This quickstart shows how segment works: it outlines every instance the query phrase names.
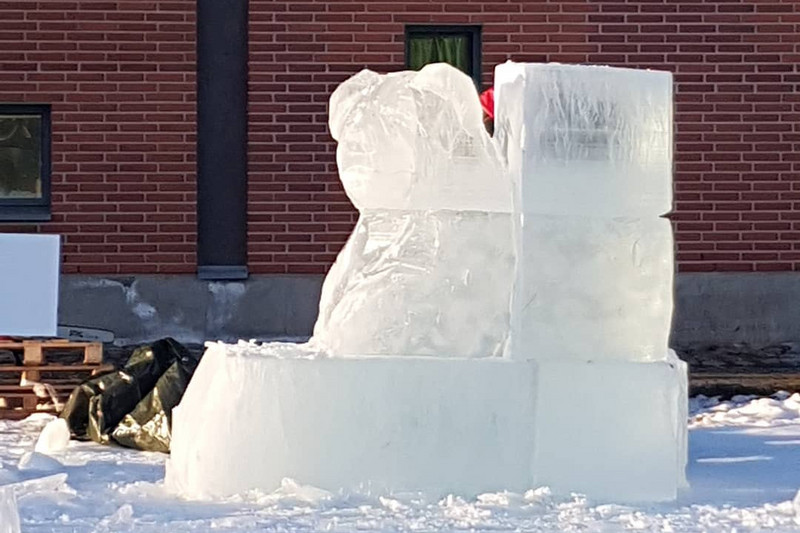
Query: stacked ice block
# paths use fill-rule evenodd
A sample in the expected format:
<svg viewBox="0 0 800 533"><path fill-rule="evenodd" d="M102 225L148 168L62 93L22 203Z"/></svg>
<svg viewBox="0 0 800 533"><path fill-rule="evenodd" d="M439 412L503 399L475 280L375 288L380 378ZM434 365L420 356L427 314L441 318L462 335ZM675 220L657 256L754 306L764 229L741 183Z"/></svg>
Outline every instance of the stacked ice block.
<svg viewBox="0 0 800 533"><path fill-rule="evenodd" d="M537 483L550 485L556 490L575 490L617 499L672 499L684 479L686 367L668 350L673 288L673 238L669 221L661 217L671 210L672 136L672 79L669 73L603 67L507 63L495 69L496 137L507 157L520 217L516 233L517 265L512 316L511 357L518 360L535 360L539 363L534 478Z"/></svg>

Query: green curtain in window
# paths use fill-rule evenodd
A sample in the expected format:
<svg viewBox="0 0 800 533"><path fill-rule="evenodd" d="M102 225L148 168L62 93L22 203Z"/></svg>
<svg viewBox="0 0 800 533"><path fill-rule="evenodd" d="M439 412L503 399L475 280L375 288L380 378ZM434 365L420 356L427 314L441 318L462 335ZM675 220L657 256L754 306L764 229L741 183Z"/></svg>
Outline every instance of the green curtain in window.
<svg viewBox="0 0 800 533"><path fill-rule="evenodd" d="M409 37L409 69L418 70L427 64L441 62L447 63L472 76L471 67L471 54L470 37L463 35L421 35Z"/></svg>
<svg viewBox="0 0 800 533"><path fill-rule="evenodd" d="M0 198L20 198L41 197L41 178L40 174L41 158L41 121L40 117L10 116L0 116Z"/></svg>

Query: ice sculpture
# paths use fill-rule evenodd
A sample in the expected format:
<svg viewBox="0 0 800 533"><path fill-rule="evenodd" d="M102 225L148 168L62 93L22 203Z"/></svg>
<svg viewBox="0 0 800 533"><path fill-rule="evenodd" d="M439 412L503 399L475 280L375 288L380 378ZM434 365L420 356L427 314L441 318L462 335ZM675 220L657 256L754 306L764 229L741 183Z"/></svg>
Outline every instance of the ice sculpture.
<svg viewBox="0 0 800 533"><path fill-rule="evenodd" d="M384 76L365 70L342 84L331 97L330 130L339 143L337 160L345 190L361 214L355 229L325 281L313 338L308 344L263 343L210 344L173 420L172 454L167 467L167 486L191 498L222 497L251 489L274 490L285 476L329 490L418 491L467 495L546 484L559 492L581 491L595 498L631 501L673 500L684 481L686 454L686 366L666 347L672 308L672 238L668 222L661 217L671 205L671 79L670 74L607 68L506 63L496 69L496 139L484 133L477 93L469 78L445 64Z"/></svg>
<svg viewBox="0 0 800 533"><path fill-rule="evenodd" d="M401 72L383 76L365 70L344 83L331 96L329 128L338 141L337 162L346 192L360 213L358 224L325 280L313 339L335 355L433 355L441 357L481 357L502 355L507 345L514 266L511 186L504 174L494 145L484 129L481 109L471 79L445 64L434 64L416 72Z"/></svg>

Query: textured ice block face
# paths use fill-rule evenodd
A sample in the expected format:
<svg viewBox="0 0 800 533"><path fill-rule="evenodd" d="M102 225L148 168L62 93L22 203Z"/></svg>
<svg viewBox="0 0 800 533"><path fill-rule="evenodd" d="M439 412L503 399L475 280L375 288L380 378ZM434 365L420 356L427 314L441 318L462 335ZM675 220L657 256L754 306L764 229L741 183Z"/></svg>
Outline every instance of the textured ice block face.
<svg viewBox="0 0 800 533"><path fill-rule="evenodd" d="M663 215L672 208L672 78L670 73L605 67L550 64L522 64L508 62L497 67L495 72L496 112L495 130L498 141L504 149L521 202L520 207L526 213L616 216Z"/></svg>
<svg viewBox="0 0 800 533"><path fill-rule="evenodd" d="M514 299L515 329L512 339L514 358L558 358L603 360L616 359L645 361L663 359L667 350L673 306L673 242L670 221L662 219L599 219L576 217L525 215L521 234L522 248L517 292Z"/></svg>
<svg viewBox="0 0 800 533"><path fill-rule="evenodd" d="M581 492L593 498L616 501L664 501L676 499L678 489L685 487L685 470L687 459L687 425L686 365L673 354L664 362L642 363L620 362L601 362L597 363L546 361L540 363L537 396L536 440L534 467L535 485L547 485L559 493Z"/></svg>
<svg viewBox="0 0 800 533"><path fill-rule="evenodd" d="M338 142L337 162L341 179L348 196L358 209L439 210L445 209L510 212L512 207L510 181L501 178L501 165L494 145L484 129L480 104L472 79L456 69L442 63L427 66L418 72L402 72L384 75L365 70L341 84L331 97L329 125L333 136Z"/></svg>
<svg viewBox="0 0 800 533"><path fill-rule="evenodd" d="M514 273L514 262L511 215L502 213L436 211L432 212L364 211L352 235L325 280L313 337L334 354L383 355L426 355L444 357L485 357L502 355L507 343L510 318L510 294Z"/></svg>
<svg viewBox="0 0 800 533"><path fill-rule="evenodd" d="M276 490L284 477L332 491L423 491L432 495L453 493L469 495L485 491L509 490L522 491L530 487L533 440L535 363L488 359L464 360L424 358L304 359L282 359L250 355L229 355L223 344L209 347L179 408L175 411L171 457L167 469L166 485L190 498L222 497L251 489ZM213 421L213 431L208 430L209 421Z"/></svg>
<svg viewBox="0 0 800 533"><path fill-rule="evenodd" d="M514 266L511 183L484 128L478 96L471 79L453 67L440 64L427 66L420 71L381 75L365 70L343 83L331 96L329 128L338 142L337 159L342 182L349 197L362 213L357 226L325 280L313 339L334 355L426 355L444 357L486 357L502 355L507 347Z"/></svg>

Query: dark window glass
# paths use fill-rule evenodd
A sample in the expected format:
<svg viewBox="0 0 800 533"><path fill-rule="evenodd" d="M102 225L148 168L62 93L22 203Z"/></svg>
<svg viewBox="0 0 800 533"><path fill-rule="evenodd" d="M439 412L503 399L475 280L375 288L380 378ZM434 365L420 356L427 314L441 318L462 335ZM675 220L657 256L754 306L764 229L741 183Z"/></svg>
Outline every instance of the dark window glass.
<svg viewBox="0 0 800 533"><path fill-rule="evenodd" d="M444 62L456 67L470 76L475 80L477 86L480 86L481 65L480 54L480 26L406 26L406 67L413 70L417 70L430 63Z"/></svg>
<svg viewBox="0 0 800 533"><path fill-rule="evenodd" d="M0 105L0 220L32 221L49 219L50 211L50 112L48 106L23 105Z"/></svg>

